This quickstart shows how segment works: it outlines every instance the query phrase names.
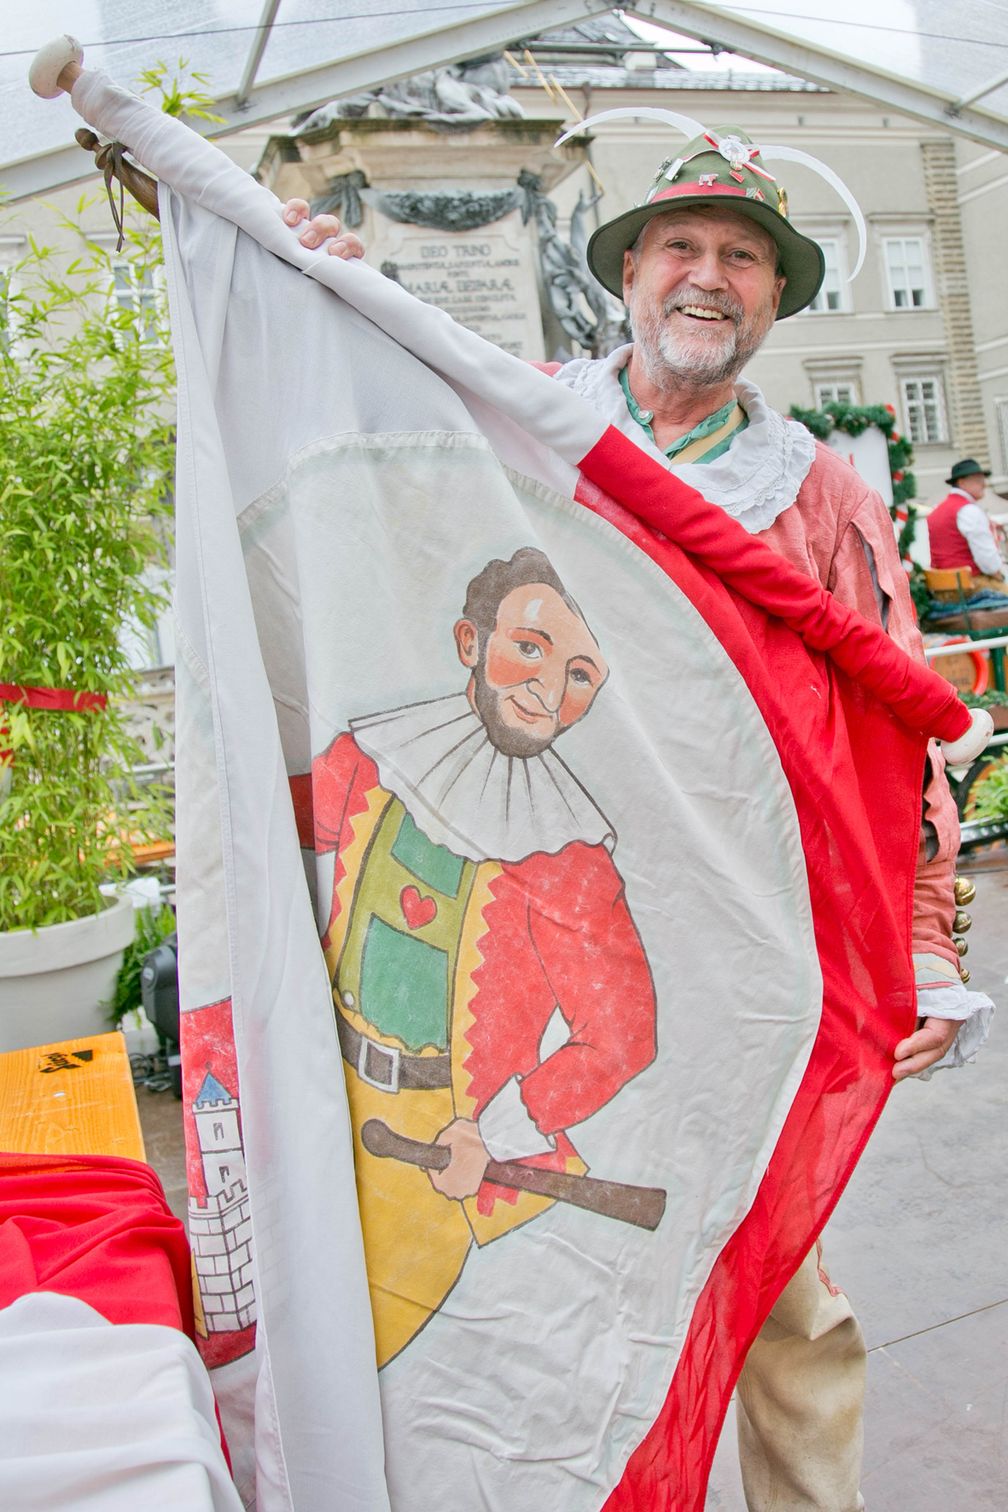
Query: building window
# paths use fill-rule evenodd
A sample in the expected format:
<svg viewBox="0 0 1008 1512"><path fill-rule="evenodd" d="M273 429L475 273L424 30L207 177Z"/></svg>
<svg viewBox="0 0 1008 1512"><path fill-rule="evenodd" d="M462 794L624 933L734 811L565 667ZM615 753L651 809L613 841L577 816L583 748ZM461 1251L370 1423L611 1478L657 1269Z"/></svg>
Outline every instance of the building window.
<svg viewBox="0 0 1008 1512"><path fill-rule="evenodd" d="M813 312L826 313L841 312L848 308L846 270L839 238L817 238L824 254L825 268L823 283L808 309Z"/></svg>
<svg viewBox="0 0 1008 1512"><path fill-rule="evenodd" d="M998 427L1001 449L1003 471L1008 474L1008 399L1000 398L994 401L996 418Z"/></svg>
<svg viewBox="0 0 1008 1512"><path fill-rule="evenodd" d="M925 239L921 236L886 237L883 242L890 303L892 309L929 308L934 305Z"/></svg>
<svg viewBox="0 0 1008 1512"><path fill-rule="evenodd" d="M860 401L856 383L852 380L826 381L814 383L815 404L818 409L831 402L847 406L859 405Z"/></svg>
<svg viewBox="0 0 1008 1512"><path fill-rule="evenodd" d="M904 377L900 379L905 419L905 428L914 444L947 443L948 435L942 381L939 374Z"/></svg>
<svg viewBox="0 0 1008 1512"><path fill-rule="evenodd" d="M148 265L140 265L127 258L119 257L112 259L113 295L116 306L133 314L141 346L155 346L163 340L161 317L162 304L159 272Z"/></svg>

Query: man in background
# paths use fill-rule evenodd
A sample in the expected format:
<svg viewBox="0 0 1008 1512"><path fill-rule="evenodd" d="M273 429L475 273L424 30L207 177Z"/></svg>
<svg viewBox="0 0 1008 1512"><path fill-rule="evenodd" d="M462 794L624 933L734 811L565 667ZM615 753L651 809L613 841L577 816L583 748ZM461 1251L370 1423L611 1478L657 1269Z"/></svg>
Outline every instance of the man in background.
<svg viewBox="0 0 1008 1512"><path fill-rule="evenodd" d="M970 457L956 462L945 482L951 487L948 495L927 517L932 569L966 569L972 574L974 589L1008 595L1008 579L1002 557L995 540L991 522L981 503L986 491L986 479L991 474Z"/></svg>

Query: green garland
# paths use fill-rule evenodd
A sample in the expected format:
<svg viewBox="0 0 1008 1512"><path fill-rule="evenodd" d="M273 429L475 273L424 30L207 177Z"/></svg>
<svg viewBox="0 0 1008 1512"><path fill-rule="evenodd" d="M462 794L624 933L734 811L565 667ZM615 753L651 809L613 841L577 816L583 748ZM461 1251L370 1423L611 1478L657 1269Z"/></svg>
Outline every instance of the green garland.
<svg viewBox="0 0 1008 1512"><path fill-rule="evenodd" d="M803 424L818 439L825 441L836 428L852 436L859 436L871 425L878 426L888 442L888 455L893 487L893 512L898 505L908 504L908 517L900 538L901 555L912 538L917 510L909 503L916 495L916 483L913 474L908 470L914 456L911 442L897 432L895 412L890 405L854 406L831 401L820 409L804 409L793 405L790 410L791 417Z"/></svg>
<svg viewBox="0 0 1008 1512"><path fill-rule="evenodd" d="M886 438L892 483L893 503L890 512L895 522L899 506L906 505L906 518L899 533L897 544L900 557L909 562L909 552L915 536L918 512L912 501L916 495L916 481L909 467L913 459L913 449L909 440L897 432L895 412L891 405L857 406L830 401L823 408L806 410L794 405L790 410L791 417L803 424L819 440L826 441L835 429L853 436L861 435L870 425L876 425ZM930 600L922 568L916 563L910 563L909 587L918 619L926 616Z"/></svg>

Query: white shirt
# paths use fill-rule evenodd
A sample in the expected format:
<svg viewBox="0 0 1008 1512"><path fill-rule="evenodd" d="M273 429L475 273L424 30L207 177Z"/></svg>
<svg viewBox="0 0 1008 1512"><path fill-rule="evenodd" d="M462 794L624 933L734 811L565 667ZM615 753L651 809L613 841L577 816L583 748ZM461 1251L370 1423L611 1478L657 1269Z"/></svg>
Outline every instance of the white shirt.
<svg viewBox="0 0 1008 1512"><path fill-rule="evenodd" d="M711 462L680 464L657 448L630 413L618 376L633 350L628 343L601 359L572 359L554 375L556 380L580 394L603 416L680 479L703 494L753 534L768 529L785 509L793 504L815 458L815 440L804 426L779 414L767 404L757 386L740 379L736 384L736 398L748 417L748 426L734 437L729 449Z"/></svg>
<svg viewBox="0 0 1008 1512"><path fill-rule="evenodd" d="M967 541L974 561L984 574L995 577L1004 574L1005 566L994 540L989 519L983 508L964 490L952 486L949 493L959 495L967 501L956 513L956 527Z"/></svg>

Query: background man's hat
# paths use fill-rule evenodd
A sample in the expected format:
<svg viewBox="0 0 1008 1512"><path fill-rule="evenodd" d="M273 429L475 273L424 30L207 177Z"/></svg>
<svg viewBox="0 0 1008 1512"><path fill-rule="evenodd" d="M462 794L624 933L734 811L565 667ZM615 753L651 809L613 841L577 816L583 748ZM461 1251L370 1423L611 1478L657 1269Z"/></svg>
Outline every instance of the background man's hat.
<svg viewBox="0 0 1008 1512"><path fill-rule="evenodd" d="M989 469L983 469L975 459L967 458L954 463L949 477L945 480L947 484L954 484L961 479L968 476L981 475L988 478L991 474Z"/></svg>
<svg viewBox="0 0 1008 1512"><path fill-rule="evenodd" d="M558 144L605 119L630 116L658 119L686 135L696 133L678 156L662 163L643 203L597 228L589 242L586 255L590 270L605 288L622 299L624 255L650 220L668 211L700 205L722 207L750 218L768 231L777 248L779 269L787 280L776 316L779 320L808 306L821 286L825 269L823 251L816 242L798 232L789 220L788 195L765 164L779 160L802 163L827 180L848 206L859 234L859 256L852 277L856 276L863 262L867 239L863 216L850 190L833 171L803 150L786 146L756 145L738 128L707 129L693 119L661 108L643 107L600 112L565 132Z"/></svg>

